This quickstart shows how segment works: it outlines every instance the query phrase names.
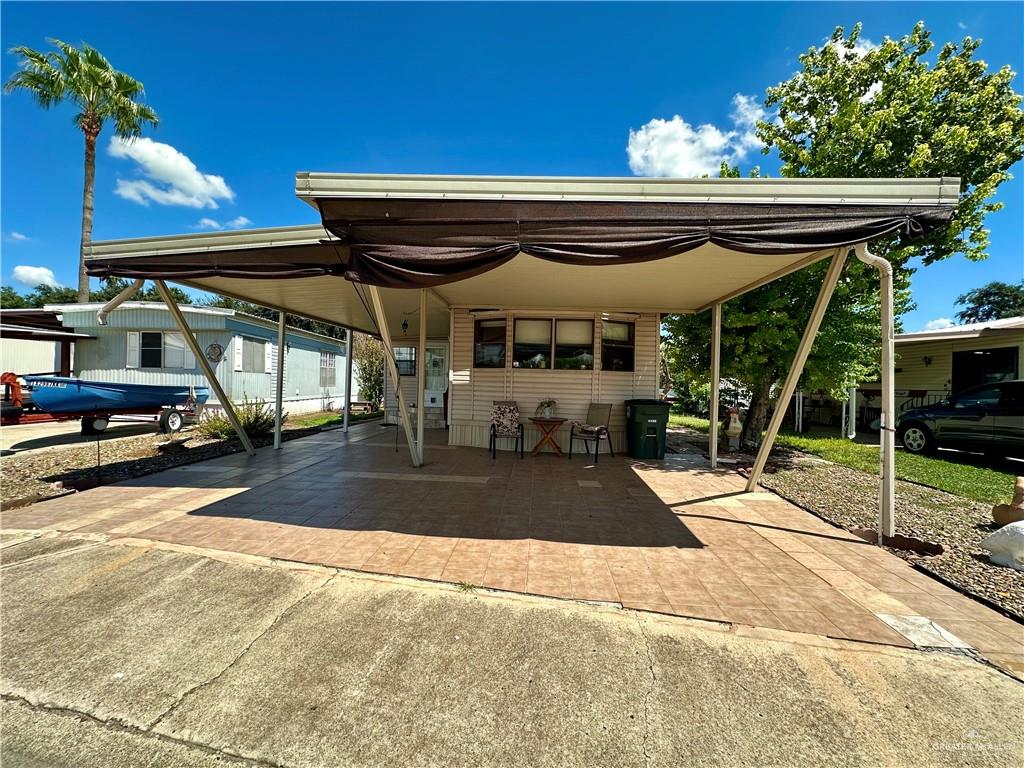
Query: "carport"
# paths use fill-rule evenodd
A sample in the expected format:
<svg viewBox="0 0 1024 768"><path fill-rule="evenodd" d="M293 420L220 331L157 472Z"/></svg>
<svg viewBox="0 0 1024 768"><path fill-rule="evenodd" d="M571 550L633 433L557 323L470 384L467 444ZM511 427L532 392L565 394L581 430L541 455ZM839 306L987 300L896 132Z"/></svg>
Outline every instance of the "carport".
<svg viewBox="0 0 1024 768"><path fill-rule="evenodd" d="M153 279L190 341L195 344L165 284L167 280L381 336L414 467L424 462L423 408L418 408L415 426L401 392L393 342L408 316L417 316L421 367L426 335L447 335L454 309L480 310L508 307L527 312L569 309L666 314L712 311L712 434L716 434L721 306L729 300L820 261L829 261L813 310L778 397L780 405L792 397L815 336L850 252L880 271L883 414L879 529L892 534L893 485L892 272L888 263L870 254L867 243L887 235L918 236L945 224L952 215L959 192L959 179L680 179L416 176L298 173L295 194L319 212L319 225L101 242L87 249L87 269L92 276ZM755 488L786 411L777 406L746 485ZM197 345L194 352L216 390L215 375ZM710 459L716 464L716 443L710 440Z"/></svg>

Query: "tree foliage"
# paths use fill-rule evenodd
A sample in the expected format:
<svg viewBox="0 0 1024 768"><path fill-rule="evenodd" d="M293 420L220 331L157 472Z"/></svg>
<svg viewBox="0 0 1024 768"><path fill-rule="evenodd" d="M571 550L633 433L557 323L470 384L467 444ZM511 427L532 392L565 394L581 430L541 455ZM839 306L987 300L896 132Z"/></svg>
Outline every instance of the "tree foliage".
<svg viewBox="0 0 1024 768"><path fill-rule="evenodd" d="M966 307L956 314L961 323L977 323L1013 317L1024 316L1024 280L1014 284L998 281L991 282L979 288L966 292L958 297L955 304Z"/></svg>
<svg viewBox="0 0 1024 768"><path fill-rule="evenodd" d="M142 83L123 72L116 70L100 52L85 43L77 47L56 39L49 39L56 51L41 52L25 46L16 46L10 52L20 57L19 68L4 85L4 92L25 91L46 111L63 103L71 103L77 111L72 120L83 134L85 142L85 166L78 288L77 299L81 302L89 301L89 279L85 269L84 254L92 236L96 141L106 122L112 122L117 136L126 139L133 139L139 136L145 126L157 126L158 120L155 110L139 101L144 92Z"/></svg>
<svg viewBox="0 0 1024 768"><path fill-rule="evenodd" d="M370 403L374 411L379 410L383 407L385 374L385 350L382 342L377 338L360 333L355 333L353 340L353 360L355 364L360 398Z"/></svg>
<svg viewBox="0 0 1024 768"><path fill-rule="evenodd" d="M19 294L13 287L3 286L0 304L4 308L39 308L49 305L71 304L77 302L79 297L76 289L62 286L50 286L41 284L24 294ZM129 281L121 278L103 279L100 289L91 291L88 298L92 302L108 302L130 285ZM153 284L147 284L127 300L136 301L158 302L162 301ZM191 298L179 288L171 287L170 291L179 304L191 304Z"/></svg>
<svg viewBox="0 0 1024 768"><path fill-rule="evenodd" d="M279 313L275 310L252 303L222 296L215 296L203 302L205 306L217 307L229 309L277 322ZM346 334L345 328L289 313L286 318L286 324L292 327L337 339L344 339Z"/></svg>
<svg viewBox="0 0 1024 768"><path fill-rule="evenodd" d="M871 250L894 264L897 315L911 309L909 260L919 256L925 265L961 253L973 260L985 258L989 241L983 217L1001 206L990 199L1024 151L1024 118L1020 97L1011 87L1014 74L1007 66L993 73L975 55L980 43L969 38L943 46L933 63L926 58L934 45L920 22L909 35L864 51L858 24L848 36L838 27L829 42L800 56L801 70L789 80L767 90L766 106L778 114L756 127L766 154L775 149L781 160L783 177L961 177L961 194L957 211L950 225L915 241L900 234L873 241ZM728 302L723 307L722 376L742 383L751 392L751 405L744 427L743 442L759 442L773 387L782 379L792 360L827 266L822 262ZM841 395L842 389L877 374L880 354L877 274L851 259L840 280L805 369L802 386ZM673 375L707 380L710 358L710 313L665 318L667 360ZM739 176L739 169L723 166L721 176Z"/></svg>

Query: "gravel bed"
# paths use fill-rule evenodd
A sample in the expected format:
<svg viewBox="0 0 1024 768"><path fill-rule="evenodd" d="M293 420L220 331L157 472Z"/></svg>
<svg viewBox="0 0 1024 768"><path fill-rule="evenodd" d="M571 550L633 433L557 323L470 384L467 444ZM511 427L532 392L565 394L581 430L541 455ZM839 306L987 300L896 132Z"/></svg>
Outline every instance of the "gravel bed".
<svg viewBox="0 0 1024 768"><path fill-rule="evenodd" d="M896 480L896 533L943 545L943 555L924 557L902 550L889 550L953 584L963 591L991 602L1024 621L1024 572L992 564L978 543L995 530L991 515L991 505L971 500L918 484ZM877 476L820 459L797 451L776 449L760 483L827 521L845 529L877 527ZM706 436L687 430L673 430L669 442L706 445ZM750 455L741 455L741 465L753 461Z"/></svg>
<svg viewBox="0 0 1024 768"><path fill-rule="evenodd" d="M189 438L181 448L160 451L157 446L168 441L167 437L158 433L99 440L100 469L97 473L97 443L91 443L49 451L35 451L24 454L15 454L0 458L0 472L3 478L0 501L8 509L60 495L80 484L96 483L98 476L103 485L171 468L237 452L243 450L238 439L207 439L193 430L187 429L175 437ZM294 439L321 431L318 427L291 427L284 425L282 440ZM272 444L272 437L252 441L258 447Z"/></svg>

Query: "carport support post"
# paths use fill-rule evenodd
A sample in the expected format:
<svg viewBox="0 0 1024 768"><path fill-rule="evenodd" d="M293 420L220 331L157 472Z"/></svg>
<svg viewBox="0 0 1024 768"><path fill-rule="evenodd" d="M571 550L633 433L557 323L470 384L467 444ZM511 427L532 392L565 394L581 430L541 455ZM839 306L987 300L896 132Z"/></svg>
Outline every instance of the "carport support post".
<svg viewBox="0 0 1024 768"><path fill-rule="evenodd" d="M846 429L846 437L851 440L856 439L856 411L857 387L849 387L848 411Z"/></svg>
<svg viewBox="0 0 1024 768"><path fill-rule="evenodd" d="M845 263L847 256L845 249L840 249L834 255L824 278L802 338L776 403L776 407L750 473L746 486L748 492L754 492L787 411L787 405L792 399L809 353Z"/></svg>
<svg viewBox="0 0 1024 768"><path fill-rule="evenodd" d="M720 374L722 303L715 303L712 308L711 363L710 418L709 429L709 459L712 470L717 468L718 456L718 426L719 404Z"/></svg>
<svg viewBox="0 0 1024 768"><path fill-rule="evenodd" d="M417 355L417 443L420 460L423 461L424 455L425 398L426 357L425 359L427 328L426 318L427 312L427 289L420 289L419 325L419 341Z"/></svg>
<svg viewBox="0 0 1024 768"><path fill-rule="evenodd" d="M207 379L227 417L247 454L254 455L255 450L248 436L238 419L231 401L223 389L203 351L194 337L172 295L163 280L153 280L158 292L171 314L189 347Z"/></svg>
<svg viewBox="0 0 1024 768"><path fill-rule="evenodd" d="M345 399L343 409L343 432L347 433L349 429L349 424L351 408L351 394L353 362L353 333L351 329L347 329L346 334L346 342L345 346L346 352L345 381Z"/></svg>
<svg viewBox="0 0 1024 768"><path fill-rule="evenodd" d="M283 403L283 393L285 364L286 312L279 311L277 341L277 358L275 392L275 412L274 449L280 449L282 437Z"/></svg>
<svg viewBox="0 0 1024 768"><path fill-rule="evenodd" d="M381 298L377 286L367 286L373 306L376 322L386 354L386 361L394 386L399 409L399 414L405 433L414 467L420 467L422 463L413 431L411 420L402 390L400 378L395 360L394 351L386 316Z"/></svg>

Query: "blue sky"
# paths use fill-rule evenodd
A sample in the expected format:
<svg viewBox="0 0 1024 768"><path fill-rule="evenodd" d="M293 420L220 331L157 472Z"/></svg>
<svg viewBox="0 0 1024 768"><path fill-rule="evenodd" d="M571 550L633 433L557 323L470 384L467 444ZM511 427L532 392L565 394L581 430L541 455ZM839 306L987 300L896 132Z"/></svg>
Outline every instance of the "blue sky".
<svg viewBox="0 0 1024 768"><path fill-rule="evenodd" d="M44 48L47 36L102 49L115 66L142 80L162 123L145 141L112 156L109 131L101 136L98 157L94 239L187 232L204 228L313 223L316 214L292 195L293 175L298 170L427 173L614 175L695 168L714 159L716 140L724 136L731 158L774 174L778 161L761 156L734 119L736 94L763 99L764 89L793 74L798 53L824 40L835 26L864 22L863 37L873 41L905 34L923 18L939 44L968 34L985 40L980 53L992 65L1024 70L1024 5L1019 3L567 4L160 4L41 4L8 2L0 6L3 50L19 43ZM2 97L2 280L12 285L15 266L48 267L62 284L74 284L80 224L83 139L70 123L71 108L42 113L23 93ZM907 331L953 315L956 295L994 279L1017 280L1024 274L1024 181L1020 163L998 196L1007 208L989 218L993 241L989 261L972 264L959 257L918 271L913 286L918 309L903 317ZM15 56L1 56L4 80L16 67ZM626 147L634 130L634 148L647 150L631 162Z"/></svg>

